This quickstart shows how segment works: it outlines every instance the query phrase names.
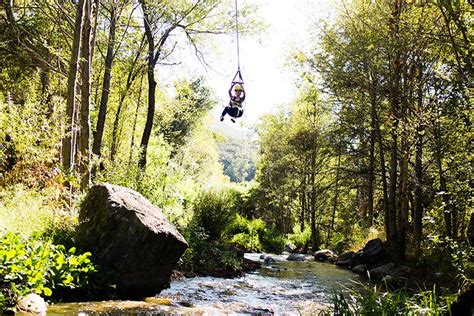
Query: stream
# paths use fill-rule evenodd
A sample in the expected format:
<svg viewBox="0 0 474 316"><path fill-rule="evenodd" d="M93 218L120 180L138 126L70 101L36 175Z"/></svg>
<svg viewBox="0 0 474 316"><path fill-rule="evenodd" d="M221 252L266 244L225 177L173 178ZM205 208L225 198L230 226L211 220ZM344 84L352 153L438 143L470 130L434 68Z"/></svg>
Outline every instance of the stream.
<svg viewBox="0 0 474 316"><path fill-rule="evenodd" d="M170 288L162 291L159 295L140 301L113 301L57 304L48 306L47 315L194 315L245 315L254 314L267 315L271 314L288 315L314 314L323 309L330 303L333 290L343 287L353 287L356 275L347 270L339 268L331 264L315 262L312 258L307 258L312 261L298 262L286 261L287 255L269 255L276 261L269 265L265 265L260 269L241 278L227 279L208 277L199 277L173 281ZM259 254L245 254L246 258L264 263Z"/></svg>

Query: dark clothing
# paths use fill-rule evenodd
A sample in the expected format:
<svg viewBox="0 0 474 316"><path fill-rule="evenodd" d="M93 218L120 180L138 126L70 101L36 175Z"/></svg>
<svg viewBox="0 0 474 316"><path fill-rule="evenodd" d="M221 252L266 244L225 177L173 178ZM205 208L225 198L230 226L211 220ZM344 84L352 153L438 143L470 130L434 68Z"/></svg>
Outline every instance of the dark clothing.
<svg viewBox="0 0 474 316"><path fill-rule="evenodd" d="M236 83L237 82L234 82L228 92L230 97L229 106L225 107L221 115L221 121L226 114L234 118L238 118L242 116L243 115L243 111L242 104L245 100L245 91L241 89L241 96L239 99L234 95L232 93L233 88Z"/></svg>
<svg viewBox="0 0 474 316"><path fill-rule="evenodd" d="M221 117L223 117L227 114L232 117L234 118L238 118L242 116L243 115L243 111L241 108L235 107L225 107L221 115Z"/></svg>

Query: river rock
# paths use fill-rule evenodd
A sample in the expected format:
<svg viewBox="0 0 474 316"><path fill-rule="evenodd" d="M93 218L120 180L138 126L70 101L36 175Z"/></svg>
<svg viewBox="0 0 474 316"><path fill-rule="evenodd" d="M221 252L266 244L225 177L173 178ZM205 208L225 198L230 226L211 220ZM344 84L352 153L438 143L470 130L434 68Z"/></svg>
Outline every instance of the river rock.
<svg viewBox="0 0 474 316"><path fill-rule="evenodd" d="M294 252L297 248L294 244L290 243L288 244L286 244L285 247L285 251L289 252L290 253Z"/></svg>
<svg viewBox="0 0 474 316"><path fill-rule="evenodd" d="M353 255L351 265L355 265L364 264L370 268L378 266L387 263L389 256L387 251L385 250L383 242L379 238L368 241L364 248Z"/></svg>
<svg viewBox="0 0 474 316"><path fill-rule="evenodd" d="M266 264L270 264L276 262L276 260L270 256L268 256L264 258L264 263Z"/></svg>
<svg viewBox="0 0 474 316"><path fill-rule="evenodd" d="M407 277L412 271L413 270L409 267L405 266L402 265L394 269L390 274L393 278L397 279Z"/></svg>
<svg viewBox="0 0 474 316"><path fill-rule="evenodd" d="M350 251L339 256L337 259L335 264L339 266L346 267L347 267L351 266L352 260L353 255L354 257L354 252L352 251Z"/></svg>
<svg viewBox="0 0 474 316"><path fill-rule="evenodd" d="M85 249L92 252L94 260L106 271L117 273L117 292L122 297L135 297L150 296L156 294L164 288L168 286L172 270L187 247L186 241L160 210L140 194L128 188L109 184L101 184L91 188L81 207L76 237L78 244Z"/></svg>
<svg viewBox="0 0 474 316"><path fill-rule="evenodd" d="M286 259L288 261L297 261L299 262L306 261L306 256L302 254L291 253Z"/></svg>
<svg viewBox="0 0 474 316"><path fill-rule="evenodd" d="M40 315L45 315L47 310L47 307L45 302L43 298L37 294L32 293L20 298L17 303L16 307L17 311L33 314Z"/></svg>
<svg viewBox="0 0 474 316"><path fill-rule="evenodd" d="M335 262L337 259L337 255L332 251L328 249L324 249L322 250L316 251L313 255L316 261L318 261L325 262L323 261Z"/></svg>
<svg viewBox="0 0 474 316"><path fill-rule="evenodd" d="M374 268L369 271L369 278L373 280L381 280L384 276L389 275L390 275L393 270L395 266L395 264L393 263L389 263L375 268Z"/></svg>
<svg viewBox="0 0 474 316"><path fill-rule="evenodd" d="M366 265L358 265L354 267L353 266L352 271L355 273L361 274L365 274L367 270L367 269Z"/></svg>

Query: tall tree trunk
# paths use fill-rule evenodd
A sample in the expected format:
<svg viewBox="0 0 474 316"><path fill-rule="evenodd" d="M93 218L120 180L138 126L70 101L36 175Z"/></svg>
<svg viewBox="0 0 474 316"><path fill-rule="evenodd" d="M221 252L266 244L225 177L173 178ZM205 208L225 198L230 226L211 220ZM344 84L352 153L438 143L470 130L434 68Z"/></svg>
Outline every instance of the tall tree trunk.
<svg viewBox="0 0 474 316"><path fill-rule="evenodd" d="M373 224L374 216L374 193L375 171L375 153L376 131L376 118L374 112L376 111L375 106L376 100L371 101L371 130L369 144L369 154L368 177L367 189L368 211L368 219L367 224L370 228Z"/></svg>
<svg viewBox="0 0 474 316"><path fill-rule="evenodd" d="M413 220L414 222L414 238L415 248L419 249L422 237L422 220L424 211L423 200L423 168L422 164L423 148L423 127L421 121L417 128L416 134L415 153L415 185L414 208Z"/></svg>
<svg viewBox="0 0 474 316"><path fill-rule="evenodd" d="M443 168L442 161L442 156L441 133L441 129L439 125L439 118L434 131L435 145L436 148L435 153L435 159L438 171L439 181L439 190L442 196L444 207L445 231L446 236L451 237L455 237L453 233L453 224L452 217L453 209L450 200L449 193L447 187L447 183Z"/></svg>
<svg viewBox="0 0 474 316"><path fill-rule="evenodd" d="M328 245L330 241L332 232L333 232L334 228L336 214L337 210L339 193L339 183L340 169L341 155L342 154L338 153L337 158L336 176L335 183L335 190L333 204L333 208L331 218L330 226L328 230L327 240L326 245Z"/></svg>
<svg viewBox="0 0 474 316"><path fill-rule="evenodd" d="M140 72L141 67L136 68L142 49L142 44L139 49L136 53L135 57L129 70L125 87L123 91L121 92L113 125L112 136L111 150L110 155L110 160L114 161L118 146L119 140L119 127L120 119L124 103L124 101L136 78Z"/></svg>
<svg viewBox="0 0 474 316"><path fill-rule="evenodd" d="M306 200L306 190L307 192L306 183L306 163L303 163L302 178L300 196L301 203L300 208L300 231L303 232L305 228L305 220Z"/></svg>
<svg viewBox="0 0 474 316"><path fill-rule="evenodd" d="M106 55L105 62L105 69L102 88L102 91L96 128L96 133L94 138L93 147L93 153L99 157L101 157L101 149L108 104L109 94L110 94L111 74L114 56L114 50L116 29L117 15L116 6L115 0L112 4L110 12L110 21L108 42Z"/></svg>
<svg viewBox="0 0 474 316"><path fill-rule="evenodd" d="M380 170L382 185L383 200L384 220L386 238L388 239L388 236L391 236L390 225L391 220L390 219L389 201L388 194L388 189L387 172L385 162L385 153L381 131L380 124L380 120L378 116L377 109L377 86L375 76L373 73L371 77L370 89L371 115L374 119L375 136L377 141L380 160Z"/></svg>
<svg viewBox="0 0 474 316"><path fill-rule="evenodd" d="M391 108L390 113L392 122L391 127L391 146L389 199L389 218L390 234L387 238L389 242L396 261L401 260L397 226L397 207L398 159L398 131L400 116L401 90L401 77L403 65L399 45L401 43L397 43L395 55L393 72L391 80L390 103ZM392 40L397 42L399 37L400 19L403 2L402 0L395 0L393 4L392 15L389 27L391 32Z"/></svg>
<svg viewBox="0 0 474 316"><path fill-rule="evenodd" d="M155 99L156 83L154 75L154 71L156 63L154 54L155 50L155 44L154 37L153 33L151 29L150 20L143 0L142 2L141 0L144 14L144 23L145 33L148 44L148 64L147 68L148 90L148 106L147 117L144 130L141 141L140 148L140 154L138 164L141 169L145 170L146 165L147 161L147 149L153 125L154 114L155 110Z"/></svg>
<svg viewBox="0 0 474 316"><path fill-rule="evenodd" d="M409 153L409 146L407 137L406 124L404 121L402 131L402 146L403 152L401 170L401 195L400 210L398 218L398 235L399 251L398 255L403 261L405 258L406 243L408 220L408 205L409 201L408 190L408 175Z"/></svg>
<svg viewBox="0 0 474 316"><path fill-rule="evenodd" d="M79 171L81 179L81 189L84 190L90 186L91 177L90 162L91 162L90 155L90 96L91 86L90 82L91 66L91 32L92 10L92 0L85 0L86 2L85 6L81 54L81 75L82 80L81 89L80 127L80 132L78 140L79 158Z"/></svg>
<svg viewBox="0 0 474 316"><path fill-rule="evenodd" d="M421 65L418 70L418 78L417 105L418 113L415 137L415 164L414 168L415 174L415 187L413 216L414 232L414 245L417 252L420 249L422 237L422 220L424 211L423 198L423 167L422 163L423 155L423 144L424 124L422 115L423 111L423 88L422 77L423 79Z"/></svg>
<svg viewBox="0 0 474 316"><path fill-rule="evenodd" d="M143 74L140 78L139 89L139 93L135 112L132 130L132 135L130 147L130 151L128 164L130 165L132 161L133 155L133 149L135 145L135 137L137 122L138 114L141 103L142 94L143 78Z"/></svg>
<svg viewBox="0 0 474 316"><path fill-rule="evenodd" d="M311 228L311 239L312 251L316 251L319 247L318 242L316 222L316 153L311 151L310 165L311 163L310 169L311 167L310 174L311 194L310 201L311 223L310 222Z"/></svg>
<svg viewBox="0 0 474 316"><path fill-rule="evenodd" d="M69 172L73 170L75 151L75 145L73 142L75 130L76 104L75 105L77 79L82 32L84 18L85 0L80 0L77 7L73 38L72 49L69 64L66 100L66 117L67 121L65 125L65 132L64 137L62 140L62 163L64 171Z"/></svg>

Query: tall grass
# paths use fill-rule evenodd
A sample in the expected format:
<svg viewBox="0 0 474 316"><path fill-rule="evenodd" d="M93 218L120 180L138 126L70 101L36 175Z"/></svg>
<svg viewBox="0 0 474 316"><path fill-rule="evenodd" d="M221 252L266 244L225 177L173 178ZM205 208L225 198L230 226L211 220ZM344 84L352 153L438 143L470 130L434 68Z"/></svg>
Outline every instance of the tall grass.
<svg viewBox="0 0 474 316"><path fill-rule="evenodd" d="M33 232L42 231L50 224L54 216L54 209L49 207L49 201L46 194L37 190L29 189L24 186L19 184L0 191L0 234L11 231L23 236L30 236Z"/></svg>
<svg viewBox="0 0 474 316"><path fill-rule="evenodd" d="M364 287L362 289L352 289L345 293L340 292L334 293L332 301L332 307L322 313L322 315L359 316L357 315L372 316L380 316L403 315L411 316L418 315L429 315L433 316L442 315L452 315L450 310L451 306L454 301L454 296L439 296L435 287L433 290L423 291L415 294L407 292L406 290L399 290L392 292L384 292L377 286L372 287Z"/></svg>

